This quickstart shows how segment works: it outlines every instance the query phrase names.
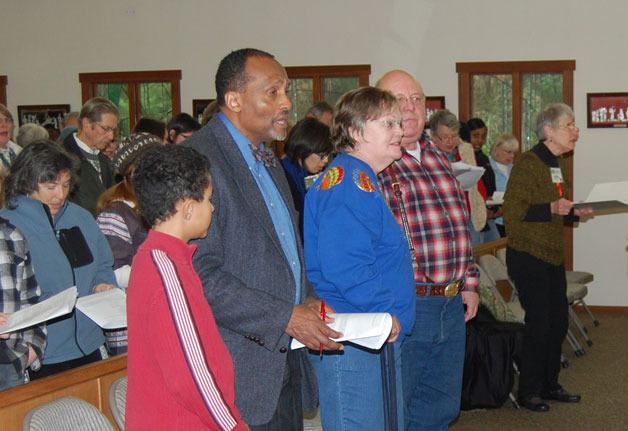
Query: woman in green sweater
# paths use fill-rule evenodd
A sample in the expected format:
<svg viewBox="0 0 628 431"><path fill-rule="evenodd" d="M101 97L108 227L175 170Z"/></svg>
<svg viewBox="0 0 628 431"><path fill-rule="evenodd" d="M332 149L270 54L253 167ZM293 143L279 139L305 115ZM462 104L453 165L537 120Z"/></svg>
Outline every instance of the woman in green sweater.
<svg viewBox="0 0 628 431"><path fill-rule="evenodd" d="M563 225L565 221L575 221L578 216L591 215L591 209L574 210L572 202L567 199L568 191L564 154L574 150L579 134L571 108L563 103L550 104L539 114L536 124L536 130L540 143L520 156L513 167L504 199L504 219L508 238L507 263L509 274L515 283L521 303L526 312L524 340L518 396L520 404L533 411L539 412L548 411L550 406L544 400L553 400L563 402L579 402L581 396L569 393L560 386L558 378L560 368L561 346L568 328L568 304L566 298L566 286L563 243Z"/></svg>

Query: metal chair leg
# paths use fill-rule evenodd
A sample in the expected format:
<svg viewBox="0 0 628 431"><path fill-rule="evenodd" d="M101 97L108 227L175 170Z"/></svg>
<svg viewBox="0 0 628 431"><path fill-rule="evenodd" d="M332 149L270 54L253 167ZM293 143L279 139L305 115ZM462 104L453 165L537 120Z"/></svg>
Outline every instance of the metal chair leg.
<svg viewBox="0 0 628 431"><path fill-rule="evenodd" d="M514 408L516 409L520 409L520 406L516 398L513 394L514 393L510 392L509 395L510 400L513 405Z"/></svg>
<svg viewBox="0 0 628 431"><path fill-rule="evenodd" d="M601 324L599 322L597 319L593 314L583 299L580 299L578 302L584 309L590 317L593 322L594 326L597 327Z"/></svg>
<svg viewBox="0 0 628 431"><path fill-rule="evenodd" d="M579 357L585 354L586 352L575 337L570 329L568 329L567 334L567 339L570 344L574 350L575 356Z"/></svg>
<svg viewBox="0 0 628 431"><path fill-rule="evenodd" d="M592 340L590 338L587 333L586 329L577 315L571 306L569 306L568 309L569 316L574 325L575 325L583 337L586 342L588 346L592 346L593 344Z"/></svg>

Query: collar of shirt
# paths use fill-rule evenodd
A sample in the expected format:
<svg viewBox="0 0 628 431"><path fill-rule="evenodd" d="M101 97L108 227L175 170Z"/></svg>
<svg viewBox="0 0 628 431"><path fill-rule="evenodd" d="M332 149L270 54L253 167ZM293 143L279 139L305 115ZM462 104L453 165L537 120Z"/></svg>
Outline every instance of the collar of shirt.
<svg viewBox="0 0 628 431"><path fill-rule="evenodd" d="M415 150L406 149L406 152L413 157L420 163L421 161L421 148L418 144L416 148Z"/></svg>
<svg viewBox="0 0 628 431"><path fill-rule="evenodd" d="M249 169L253 170L258 168L258 166L263 166L263 163L257 161L250 147L252 144L248 138L244 136L230 120L221 112L217 114L218 118L223 122L236 143L238 148L242 154ZM264 143L260 144L260 148L264 148Z"/></svg>
<svg viewBox="0 0 628 431"><path fill-rule="evenodd" d="M89 154L98 155L100 151L101 150L95 149L93 149L90 147L85 143L78 138L77 133L74 133L73 135L76 142L80 149Z"/></svg>
<svg viewBox="0 0 628 431"><path fill-rule="evenodd" d="M264 165L262 161L257 162L250 147L251 143L222 112L217 117L224 123L242 155L259 189L265 203L279 240L293 274L296 288L295 297L295 303L299 303L301 295L301 264L298 252L297 241L290 214L283 197L274 182L269 171Z"/></svg>
<svg viewBox="0 0 628 431"><path fill-rule="evenodd" d="M533 147L531 151L535 153L547 166L552 167L559 167L559 157L553 154L545 144L544 142L541 142Z"/></svg>

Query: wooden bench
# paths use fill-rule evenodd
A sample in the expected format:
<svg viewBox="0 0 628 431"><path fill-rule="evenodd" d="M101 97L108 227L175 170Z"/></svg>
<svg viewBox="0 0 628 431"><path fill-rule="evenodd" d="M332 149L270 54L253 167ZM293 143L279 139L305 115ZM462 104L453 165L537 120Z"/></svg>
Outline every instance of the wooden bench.
<svg viewBox="0 0 628 431"><path fill-rule="evenodd" d="M0 392L0 430L5 431L21 431L24 417L32 408L43 403L65 396L73 396L84 400L94 405L106 415L115 428L115 424L109 404L109 389L113 381L126 375L127 355L122 355L94 363Z"/></svg>

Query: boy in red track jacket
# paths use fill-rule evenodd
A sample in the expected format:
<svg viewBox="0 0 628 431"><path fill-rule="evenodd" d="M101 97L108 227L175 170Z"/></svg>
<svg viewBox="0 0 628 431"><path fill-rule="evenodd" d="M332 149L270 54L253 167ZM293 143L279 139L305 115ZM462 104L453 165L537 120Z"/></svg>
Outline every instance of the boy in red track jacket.
<svg viewBox="0 0 628 431"><path fill-rule="evenodd" d="M128 357L128 386L126 410L126 430L248 430L235 404L233 360L220 335L211 309L204 296L202 284L192 265L192 257L196 249L195 245L187 245L188 241L206 236L212 218L213 208L211 201L212 189L207 160L191 148L172 145L149 150L141 156L133 181L142 214L152 227L145 242L141 245L133 261L127 299L129 344Z"/></svg>

